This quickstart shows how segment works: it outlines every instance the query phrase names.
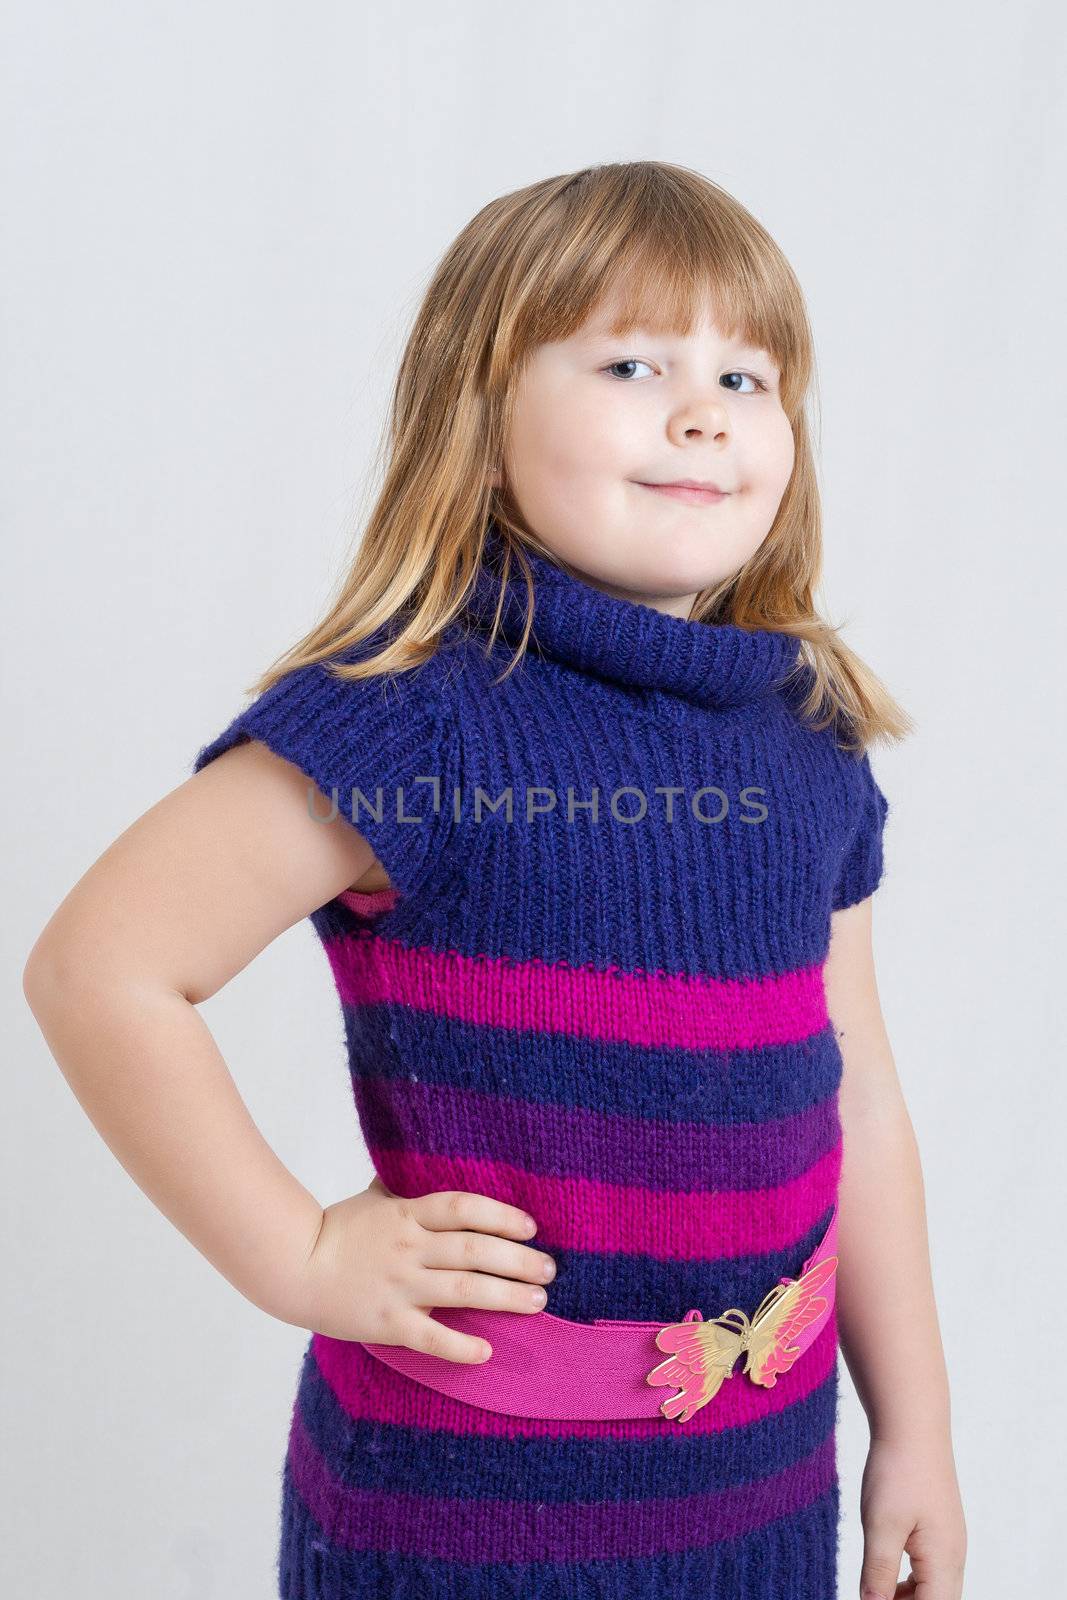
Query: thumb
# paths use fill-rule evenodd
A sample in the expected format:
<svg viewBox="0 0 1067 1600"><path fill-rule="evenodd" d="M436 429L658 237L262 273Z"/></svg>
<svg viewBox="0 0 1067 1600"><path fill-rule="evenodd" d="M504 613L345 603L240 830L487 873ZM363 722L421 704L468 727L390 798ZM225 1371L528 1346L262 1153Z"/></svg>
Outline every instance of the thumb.
<svg viewBox="0 0 1067 1600"><path fill-rule="evenodd" d="M894 1600L903 1550L903 1546L884 1536L876 1534L865 1538L864 1555L860 1581L860 1600Z"/></svg>

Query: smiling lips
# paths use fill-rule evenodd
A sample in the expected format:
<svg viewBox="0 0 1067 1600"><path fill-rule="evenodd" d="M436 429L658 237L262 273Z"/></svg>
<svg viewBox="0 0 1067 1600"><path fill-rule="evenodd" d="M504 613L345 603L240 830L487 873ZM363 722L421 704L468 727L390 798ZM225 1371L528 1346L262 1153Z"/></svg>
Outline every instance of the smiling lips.
<svg viewBox="0 0 1067 1600"><path fill-rule="evenodd" d="M713 485L703 484L693 480L683 480L678 482L664 484L644 483L640 485L658 493L695 505L706 505L718 503L728 497L728 493Z"/></svg>

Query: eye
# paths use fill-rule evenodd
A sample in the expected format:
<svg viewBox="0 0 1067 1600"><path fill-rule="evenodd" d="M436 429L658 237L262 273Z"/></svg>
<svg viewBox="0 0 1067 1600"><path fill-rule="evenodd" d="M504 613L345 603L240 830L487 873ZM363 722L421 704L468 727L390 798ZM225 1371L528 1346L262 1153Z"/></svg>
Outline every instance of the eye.
<svg viewBox="0 0 1067 1600"><path fill-rule="evenodd" d="M627 358L611 363L600 370L611 373L615 368L638 366L641 365L650 366L649 363L641 361L637 358Z"/></svg>
<svg viewBox="0 0 1067 1600"><path fill-rule="evenodd" d="M733 388L731 391L736 393L741 392L749 393L756 392L765 392L769 389L769 385L762 380L751 374L735 371L723 375L722 381L732 378L747 378L756 385L756 391L742 391Z"/></svg>

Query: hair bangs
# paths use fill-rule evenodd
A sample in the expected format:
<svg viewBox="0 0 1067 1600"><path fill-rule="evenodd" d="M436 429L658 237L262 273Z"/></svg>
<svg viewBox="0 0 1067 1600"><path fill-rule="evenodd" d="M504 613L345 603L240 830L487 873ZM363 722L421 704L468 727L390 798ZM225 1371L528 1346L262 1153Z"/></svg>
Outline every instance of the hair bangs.
<svg viewBox="0 0 1067 1600"><path fill-rule="evenodd" d="M725 337L769 353L781 376L785 402L802 397L810 380L812 359L806 311L795 277L778 246L747 211L706 179L690 180L684 169L673 169L667 182L662 171L638 185L624 181L617 169L595 169L560 202L538 241L538 261L526 280L537 287L512 323L506 364L518 368L536 346L568 338L590 323L601 323L606 336L623 337L637 330L672 337L686 337L708 317Z"/></svg>

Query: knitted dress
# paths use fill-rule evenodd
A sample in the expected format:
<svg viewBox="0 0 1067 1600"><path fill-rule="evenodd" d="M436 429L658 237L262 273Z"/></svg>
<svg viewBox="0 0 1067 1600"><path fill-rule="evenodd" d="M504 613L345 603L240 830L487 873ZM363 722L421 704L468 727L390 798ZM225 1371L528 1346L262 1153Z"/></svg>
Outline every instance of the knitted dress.
<svg viewBox="0 0 1067 1600"><path fill-rule="evenodd" d="M296 765L369 841L394 886L376 894L343 893L310 917L336 979L358 1121L373 1165L391 1191L407 1197L454 1188L493 1196L529 1211L539 1224L531 1243L557 1262L546 1310L563 1318L677 1321L693 1306L710 1318L733 1306L752 1313L781 1276L797 1276L832 1218L843 1152L837 1097L843 1064L823 988L832 912L866 898L880 881L886 803L869 766L799 720L788 676L798 651L789 635L689 622L605 593L535 554L535 643L501 684L526 614L526 584L513 570L503 614L505 636L485 655L499 588L500 537L493 525L472 601L428 663L409 673L345 684L320 665L296 670L264 693L195 758L195 771L244 738L256 738ZM553 1421L514 1417L448 1397L392 1369L358 1343L312 1334L304 1352L281 1481L280 1595L286 1600L835 1600L839 1497L835 1452L837 1315L770 1389L737 1370L690 1420ZM381 645L379 634L339 657L351 661Z"/></svg>

